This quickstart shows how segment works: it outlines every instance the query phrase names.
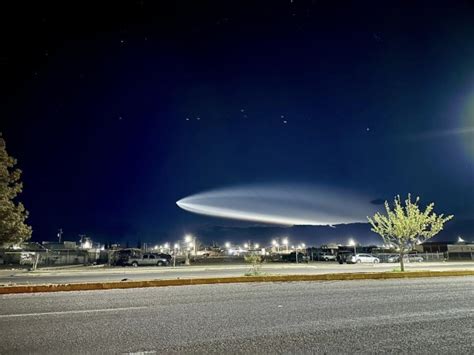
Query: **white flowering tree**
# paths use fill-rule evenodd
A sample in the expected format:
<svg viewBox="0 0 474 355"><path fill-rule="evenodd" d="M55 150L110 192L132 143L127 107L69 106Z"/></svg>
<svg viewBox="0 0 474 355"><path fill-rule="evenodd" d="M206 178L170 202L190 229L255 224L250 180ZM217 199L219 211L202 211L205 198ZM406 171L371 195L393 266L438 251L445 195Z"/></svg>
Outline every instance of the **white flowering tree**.
<svg viewBox="0 0 474 355"><path fill-rule="evenodd" d="M413 249L415 245L433 237L441 231L445 223L453 218L453 215L444 216L443 214L438 215L433 211L434 207L434 203L429 204L424 211L421 211L418 204L420 199L418 196L415 201L411 201L411 195L409 194L406 200L402 202L399 195L395 197L393 208L390 207L387 201L385 201L385 215L377 212L372 218L367 216L372 231L378 234L383 238L384 242L394 246L399 250L400 265L401 271L404 271L404 257L405 253Z"/></svg>

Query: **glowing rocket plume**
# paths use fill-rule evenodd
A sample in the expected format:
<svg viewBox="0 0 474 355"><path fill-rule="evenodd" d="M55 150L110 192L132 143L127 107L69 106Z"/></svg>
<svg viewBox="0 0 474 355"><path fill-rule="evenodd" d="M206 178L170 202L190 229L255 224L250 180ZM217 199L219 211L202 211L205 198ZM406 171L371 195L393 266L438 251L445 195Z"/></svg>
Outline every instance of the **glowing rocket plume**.
<svg viewBox="0 0 474 355"><path fill-rule="evenodd" d="M309 186L274 185L270 186L250 186L236 187L209 191L190 196L176 202L179 207L190 212L216 217L275 224L288 225L330 225L343 223L366 222L366 216L374 213L377 207L370 203L370 199L340 191L317 188Z"/></svg>

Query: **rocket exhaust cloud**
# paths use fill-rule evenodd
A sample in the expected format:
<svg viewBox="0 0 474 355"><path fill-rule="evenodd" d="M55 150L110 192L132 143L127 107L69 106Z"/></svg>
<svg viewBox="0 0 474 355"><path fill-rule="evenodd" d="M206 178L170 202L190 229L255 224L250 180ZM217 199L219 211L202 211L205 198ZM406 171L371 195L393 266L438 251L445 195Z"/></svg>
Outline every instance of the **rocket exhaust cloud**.
<svg viewBox="0 0 474 355"><path fill-rule="evenodd" d="M190 212L215 217L283 225L330 225L346 223L367 222L366 216L372 215L378 208L370 202L371 198L335 189L321 188L305 185L251 185L211 190L186 197L176 202L179 207Z"/></svg>

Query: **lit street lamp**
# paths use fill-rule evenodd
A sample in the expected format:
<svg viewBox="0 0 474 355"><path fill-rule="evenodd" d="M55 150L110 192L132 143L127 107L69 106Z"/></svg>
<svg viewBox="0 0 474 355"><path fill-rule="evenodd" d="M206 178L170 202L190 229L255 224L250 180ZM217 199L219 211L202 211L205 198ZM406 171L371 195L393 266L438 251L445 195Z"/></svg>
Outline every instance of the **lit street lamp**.
<svg viewBox="0 0 474 355"><path fill-rule="evenodd" d="M190 248L193 248L194 250L194 257L196 254L196 238L193 236L188 234L188 235L185 236L185 241L187 245L185 253L186 255L185 265L190 265L190 261L189 254Z"/></svg>
<svg viewBox="0 0 474 355"><path fill-rule="evenodd" d="M177 251L179 248L179 244L177 243L174 244L173 257L173 267L176 267L176 261Z"/></svg>
<svg viewBox="0 0 474 355"><path fill-rule="evenodd" d="M278 254L279 252L279 244L275 239L273 241L272 239L272 244L275 248L276 247Z"/></svg>
<svg viewBox="0 0 474 355"><path fill-rule="evenodd" d="M354 256L358 255L357 254L356 249L356 244L353 239L350 239L349 241L349 245L354 247Z"/></svg>
<svg viewBox="0 0 474 355"><path fill-rule="evenodd" d="M194 256L196 256L196 237L193 236L188 234L188 235L185 236L185 242L188 243L188 246L194 249L193 250Z"/></svg>
<svg viewBox="0 0 474 355"><path fill-rule="evenodd" d="M282 241L282 244L286 246L286 250L288 253L288 238L284 238Z"/></svg>

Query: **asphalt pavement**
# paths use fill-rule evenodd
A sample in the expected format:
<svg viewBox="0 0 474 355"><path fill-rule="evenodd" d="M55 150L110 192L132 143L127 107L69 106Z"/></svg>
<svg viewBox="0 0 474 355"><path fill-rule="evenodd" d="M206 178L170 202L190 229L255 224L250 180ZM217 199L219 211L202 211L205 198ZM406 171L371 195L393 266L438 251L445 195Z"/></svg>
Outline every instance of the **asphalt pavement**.
<svg viewBox="0 0 474 355"><path fill-rule="evenodd" d="M436 354L441 353L472 354L474 335L474 277L446 278L284 283L228 284L79 292L0 295L0 328L2 335L0 353L252 353L383 353L387 352Z"/></svg>
<svg viewBox="0 0 474 355"><path fill-rule="evenodd" d="M249 266L244 264L231 265L227 264L206 265L170 267L115 267L111 268L81 267L61 269L57 268L46 268L31 272L24 270L0 270L0 285L51 284L77 283L84 282L101 282L126 280L133 281L161 279L195 278L210 277L223 277L242 276L249 271ZM360 272L380 272L393 270L399 264L345 264L341 265L335 262L315 262L306 264L271 263L263 265L261 271L269 275L310 274ZM432 271L455 270L474 270L474 262L424 262L422 263L413 263L406 265L407 270L428 270Z"/></svg>

